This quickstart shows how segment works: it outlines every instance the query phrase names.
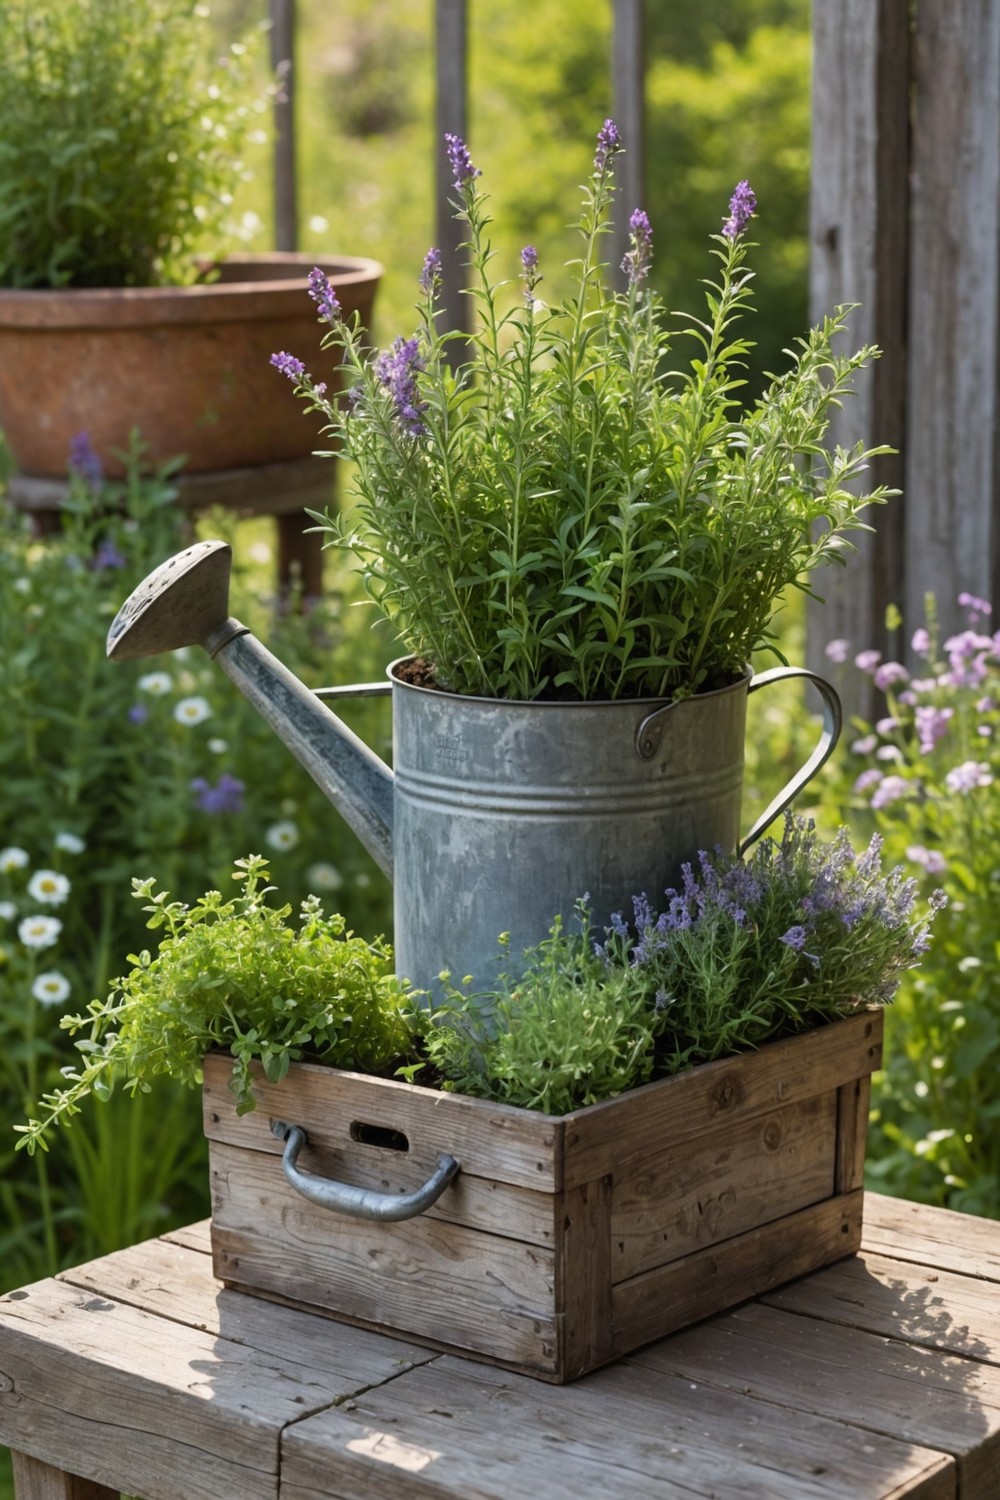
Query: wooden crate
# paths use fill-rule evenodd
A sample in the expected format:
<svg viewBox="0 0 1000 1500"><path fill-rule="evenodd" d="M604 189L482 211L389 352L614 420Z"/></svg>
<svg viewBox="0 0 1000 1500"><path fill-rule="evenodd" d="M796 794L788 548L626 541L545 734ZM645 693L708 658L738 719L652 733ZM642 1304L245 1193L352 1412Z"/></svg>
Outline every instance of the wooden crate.
<svg viewBox="0 0 1000 1500"><path fill-rule="evenodd" d="M665 1334L857 1250L862 1228L862 1176L871 1074L881 1060L882 1013L869 1011L747 1055L721 1060L561 1118L313 1065L297 1065L278 1087L259 1079L257 1111L238 1118L228 1086L232 1060L217 1054L205 1059L205 1128L210 1140L214 1272L229 1286L465 1354L556 1383L572 1379ZM352 1219L314 1206L286 1184L270 1122L298 1123L309 1138L299 1164L303 1170L388 1192L410 1192L432 1174L442 1150L457 1158L462 1170L432 1209L412 1220L382 1224ZM385 1130L397 1132L397 1148L368 1142Z"/></svg>

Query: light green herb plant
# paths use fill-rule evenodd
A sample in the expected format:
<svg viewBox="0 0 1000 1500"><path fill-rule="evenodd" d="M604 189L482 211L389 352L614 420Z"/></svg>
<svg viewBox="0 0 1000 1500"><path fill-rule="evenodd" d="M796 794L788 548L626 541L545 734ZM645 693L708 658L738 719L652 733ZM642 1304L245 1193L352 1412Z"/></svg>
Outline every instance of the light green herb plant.
<svg viewBox="0 0 1000 1500"><path fill-rule="evenodd" d="M345 323L331 287L314 271L311 292L355 388L342 406L287 352L272 357L356 464L357 503L347 517L318 517L334 541L359 555L369 593L413 651L427 659L440 686L460 693L502 698L587 700L678 696L738 679L756 649L776 649L771 622L783 590L806 589L816 567L841 558L866 506L887 496L883 487L865 493L862 475L874 450L821 450L829 419L877 350L868 346L849 356L834 348L844 328L843 308L801 339L788 367L745 412L738 399L748 345L734 326L751 302L746 233L756 202L748 183L739 183L714 246L717 279L707 281L707 308L678 326L693 356L674 368L669 321L647 284L653 232L645 212L633 212L625 292L610 292L599 252L608 229L618 131L609 120L601 130L581 213L575 288L562 304L545 305L543 270L533 246L521 251L521 301L505 311L502 280L494 281L486 198L464 142L448 137L459 221L466 225L477 325L467 343L440 329L441 260L432 249L423 267L419 330L373 358L359 326Z"/></svg>
<svg viewBox="0 0 1000 1500"><path fill-rule="evenodd" d="M218 59L206 8L187 0L3 0L0 19L0 287L114 287L191 281L197 273L192 252L214 255L235 229L229 224L233 191L245 177L244 150L250 136L260 132L267 100L249 78L248 59L261 34L257 28Z"/></svg>
<svg viewBox="0 0 1000 1500"><path fill-rule="evenodd" d="M202 1055L213 1048L230 1052L236 1060L231 1084L240 1114L253 1110L252 1065L258 1061L269 1081L280 1082L292 1061L303 1058L375 1074L391 1071L413 1050L401 986L392 974L391 950L380 941L370 943L347 932L342 916L324 916L317 897L305 899L296 925L289 922L291 908L266 905L268 870L262 856L237 860L233 878L243 886L240 894L225 902L218 891L208 891L191 907L169 900L152 879L132 882L135 898L148 902L149 929L167 929L155 955L147 950L128 957L133 969L114 983L108 999L92 1001L85 1016L65 1016L61 1025L78 1039L83 1064L62 1070L69 1086L42 1097L42 1116L18 1127L20 1144L32 1152L55 1122L68 1123L88 1094L106 1100L120 1078L129 1092L145 1091L152 1079L166 1073L186 1086L200 1083Z"/></svg>

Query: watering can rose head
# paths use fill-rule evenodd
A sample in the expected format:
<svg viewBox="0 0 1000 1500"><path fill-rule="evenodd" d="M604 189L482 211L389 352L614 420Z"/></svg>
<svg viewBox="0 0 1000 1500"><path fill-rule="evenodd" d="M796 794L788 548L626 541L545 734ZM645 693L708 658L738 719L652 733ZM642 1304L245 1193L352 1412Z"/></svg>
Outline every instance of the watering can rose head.
<svg viewBox="0 0 1000 1500"><path fill-rule="evenodd" d="M508 304L490 273L487 198L465 142L447 136L458 218L464 222L477 325L470 336L440 331L441 256L431 249L421 271L418 329L371 356L357 320L346 321L321 272L309 289L352 384L342 404L287 354L272 358L313 410L319 407L357 472L350 533L328 515L316 519L362 559L366 587L414 653L426 659L440 685L463 694L525 700L673 697L723 685L742 676L753 651L768 644L771 618L784 589L803 586L818 565L841 558L847 532L864 526L860 513L888 493L855 482L877 450L820 451L830 416L876 348L845 355L833 349L848 309L840 309L807 334L788 368L747 408L736 396L747 343L733 327L751 303L747 232L757 206L749 182L738 183L711 250L717 262L704 314L681 325L691 356L674 367L665 311L648 283L655 232L641 207L631 214L623 291L609 290L600 251L608 230L615 160L622 146L614 121L602 125L577 227L581 243L572 290L561 302L546 305L537 293L545 271L534 245L520 252L520 294Z"/></svg>

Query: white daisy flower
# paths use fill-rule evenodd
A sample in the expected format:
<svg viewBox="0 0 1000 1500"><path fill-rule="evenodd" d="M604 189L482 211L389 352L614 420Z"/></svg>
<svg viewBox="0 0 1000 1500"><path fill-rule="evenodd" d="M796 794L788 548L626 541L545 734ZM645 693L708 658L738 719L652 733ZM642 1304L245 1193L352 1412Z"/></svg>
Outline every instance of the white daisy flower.
<svg viewBox="0 0 1000 1500"><path fill-rule="evenodd" d="M162 696L170 692L173 686L173 680L169 673L161 670L143 675L138 682L138 689L153 696Z"/></svg>
<svg viewBox="0 0 1000 1500"><path fill-rule="evenodd" d="M31 581L29 577L25 576L21 576L14 580L12 587L15 591L22 594L28 594L31 590Z"/></svg>
<svg viewBox="0 0 1000 1500"><path fill-rule="evenodd" d="M283 820L271 826L265 833L265 840L270 847L278 851L288 851L295 847L299 840L299 832L295 824L290 820Z"/></svg>
<svg viewBox="0 0 1000 1500"><path fill-rule="evenodd" d="M0 873L8 873L16 869L25 867L29 862L29 854L24 850L15 846L8 846L0 851Z"/></svg>
<svg viewBox="0 0 1000 1500"><path fill-rule="evenodd" d="M47 971L37 975L32 986L32 994L42 1005L56 1005L66 1000L70 993L70 984L62 974L57 971Z"/></svg>
<svg viewBox="0 0 1000 1500"><path fill-rule="evenodd" d="M52 946L57 940L62 929L62 923L58 918L37 914L23 919L18 925L18 935L22 943L30 949L40 950Z"/></svg>
<svg viewBox="0 0 1000 1500"><path fill-rule="evenodd" d="M17 914L17 908L14 902L6 901L2 901L0 904L0 920L12 920Z"/></svg>
<svg viewBox="0 0 1000 1500"><path fill-rule="evenodd" d="M306 875L310 888L327 891L335 891L343 885L343 877L340 871L330 863L319 862L310 866L307 870Z"/></svg>
<svg viewBox="0 0 1000 1500"><path fill-rule="evenodd" d="M176 721L183 724L194 725L204 722L211 714L212 710L206 699L200 696L193 696L179 700L174 708L173 716Z"/></svg>
<svg viewBox="0 0 1000 1500"><path fill-rule="evenodd" d="M84 840L70 832L64 831L57 834L55 840L56 849L72 854L78 854L83 852L86 846Z"/></svg>
<svg viewBox="0 0 1000 1500"><path fill-rule="evenodd" d="M59 905L64 902L71 888L70 882L66 876L58 872L50 870L39 870L32 877L27 887L28 893L34 900L46 905Z"/></svg>
<svg viewBox="0 0 1000 1500"><path fill-rule="evenodd" d="M225 739L214 737L208 740L207 745L208 750L214 754L224 754L228 749L228 743Z"/></svg>

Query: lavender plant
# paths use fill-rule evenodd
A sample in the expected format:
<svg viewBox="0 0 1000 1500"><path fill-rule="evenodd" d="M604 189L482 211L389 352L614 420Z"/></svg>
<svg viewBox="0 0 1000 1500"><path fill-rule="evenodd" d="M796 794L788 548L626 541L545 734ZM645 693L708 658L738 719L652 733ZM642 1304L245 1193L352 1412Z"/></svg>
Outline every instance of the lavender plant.
<svg viewBox="0 0 1000 1500"><path fill-rule="evenodd" d="M575 290L557 306L543 301L544 269L531 244L520 255L521 296L505 310L500 293L511 283L492 279L487 201L465 142L448 137L458 217L465 225L478 322L467 346L440 326L441 257L432 248L422 268L418 331L371 357L359 326L345 322L325 278L315 271L310 293L353 382L346 405L336 404L295 358L282 352L272 358L357 466L357 501L347 521L316 517L332 541L360 557L368 592L443 687L459 692L516 699L595 699L682 695L739 678L755 649L776 648L770 621L784 589L804 588L816 567L839 559L866 506L887 497L883 487L864 494L857 483L875 449L820 453L830 413L877 350L869 346L848 357L833 349L846 312L842 308L801 340L788 368L746 412L739 404L740 371L748 345L734 327L751 302L747 232L756 204L749 183L739 183L713 248L718 278L707 281L706 311L680 325L696 351L686 368L673 369L666 315L647 285L654 235L645 211L632 212L625 292L609 292L599 252L608 224L619 132L610 119L602 127L579 221ZM469 357L452 370L452 352L467 348Z"/></svg>
<svg viewBox="0 0 1000 1500"><path fill-rule="evenodd" d="M883 875L878 835L858 857L844 828L829 844L820 841L812 822L787 816L781 841L761 840L747 862L707 851L685 868L682 887L666 891L667 905L657 913L646 894L634 898L631 922L617 915L603 942L595 942L583 909L579 930L568 934L556 923L547 941L530 953L526 973L516 980L504 975L496 991L477 998L477 1009L493 1016L487 1025L470 1018L464 992L455 988L428 1025L426 1047L451 1088L560 1113L620 1092L638 1083L813 1028L859 1009L891 1001L904 971L920 962L928 946L930 923L945 899L938 891L918 910L916 881L897 866Z"/></svg>
<svg viewBox="0 0 1000 1500"><path fill-rule="evenodd" d="M1000 1218L1000 1090L996 1083L1000 1046L1000 951L997 946L997 912L1000 899L1000 804L995 792L1000 773L1000 632L990 631L991 604L965 592L958 599L966 614L965 627L942 639L933 598L927 598L927 619L910 633L915 669L840 639L826 648L833 662L853 661L886 696L885 713L873 724L859 723L843 796L859 823L877 828L888 851L926 887L939 882L949 897L930 957L906 983L887 1032L886 1068L876 1081L870 1149L872 1181L895 1193ZM902 620L891 610L889 628L898 635Z"/></svg>

